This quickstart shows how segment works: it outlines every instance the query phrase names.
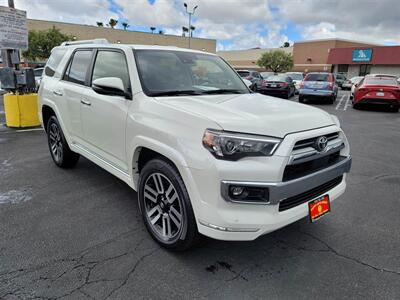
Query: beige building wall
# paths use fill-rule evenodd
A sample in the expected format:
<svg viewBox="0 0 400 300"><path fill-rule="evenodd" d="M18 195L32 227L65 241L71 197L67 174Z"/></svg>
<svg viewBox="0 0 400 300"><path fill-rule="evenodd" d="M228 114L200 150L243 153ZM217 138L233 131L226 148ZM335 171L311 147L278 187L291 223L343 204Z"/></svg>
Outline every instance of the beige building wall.
<svg viewBox="0 0 400 300"><path fill-rule="evenodd" d="M263 53L272 51L277 50L282 50L288 53L292 53L293 49L291 46L286 48L277 48L259 49L261 48L254 49L242 50L222 51L218 51L217 54L224 59L236 69L264 70L265 69L257 65L257 61Z"/></svg>
<svg viewBox="0 0 400 300"><path fill-rule="evenodd" d="M184 48L188 48L188 38L186 37L154 33L155 34L148 33L102 27L58 22L28 19L28 30L46 30L51 28L54 26L62 31L62 33L72 35L78 40L85 40L99 38L105 38L111 43L136 44L154 45L171 46L175 46ZM216 40L199 38L191 38L191 48L198 50L214 53L216 52Z"/></svg>
<svg viewBox="0 0 400 300"><path fill-rule="evenodd" d="M293 46L293 54L294 66L293 71L305 72L320 71L331 71L333 65L327 64L328 55L331 48L335 48L360 47L371 46L375 46L375 45L359 42L347 40L337 39L327 39L323 40L314 40L298 42L295 42Z"/></svg>

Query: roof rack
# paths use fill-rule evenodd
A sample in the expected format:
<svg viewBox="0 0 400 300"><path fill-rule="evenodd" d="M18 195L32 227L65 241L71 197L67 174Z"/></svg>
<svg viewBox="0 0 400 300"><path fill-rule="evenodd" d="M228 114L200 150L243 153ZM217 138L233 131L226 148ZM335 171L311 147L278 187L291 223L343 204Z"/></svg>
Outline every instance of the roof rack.
<svg viewBox="0 0 400 300"><path fill-rule="evenodd" d="M99 39L86 40L72 41L66 41L61 44L61 46L75 45L88 44L109 44L108 40L103 38L99 38Z"/></svg>

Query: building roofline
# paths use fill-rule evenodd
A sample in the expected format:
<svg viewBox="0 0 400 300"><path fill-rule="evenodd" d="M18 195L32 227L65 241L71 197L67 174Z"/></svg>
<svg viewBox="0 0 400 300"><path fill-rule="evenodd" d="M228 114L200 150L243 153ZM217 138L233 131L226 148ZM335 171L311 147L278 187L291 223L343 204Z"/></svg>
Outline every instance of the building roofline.
<svg viewBox="0 0 400 300"><path fill-rule="evenodd" d="M325 39L314 39L302 41L295 41L294 44L305 43L319 42L330 41L336 41L349 42L353 43L366 44L378 46L384 46L383 44L371 43L372 42L362 41L352 40L348 39L336 38L327 38Z"/></svg>
<svg viewBox="0 0 400 300"><path fill-rule="evenodd" d="M291 47L280 47L262 48L256 48L244 49L226 50L220 50L216 52L218 53L225 52L223 53L230 52L238 52L251 51L255 51L272 50L276 50L289 49L293 49L293 46L289 46Z"/></svg>
<svg viewBox="0 0 400 300"><path fill-rule="evenodd" d="M50 23L66 24L67 25L85 26L103 29L108 30L119 30L124 32L139 33L152 35L154 34L159 35L158 33L154 33L141 31L131 30L125 30L117 28L111 28L104 26L105 27L100 27L95 25L83 24L74 23L57 21L49 20L45 20L28 18L27 20L30 21L36 21ZM215 41L216 43L216 39L205 38L195 37L191 37L191 39L206 40ZM179 35L167 34L163 33L162 35L175 37L188 38Z"/></svg>

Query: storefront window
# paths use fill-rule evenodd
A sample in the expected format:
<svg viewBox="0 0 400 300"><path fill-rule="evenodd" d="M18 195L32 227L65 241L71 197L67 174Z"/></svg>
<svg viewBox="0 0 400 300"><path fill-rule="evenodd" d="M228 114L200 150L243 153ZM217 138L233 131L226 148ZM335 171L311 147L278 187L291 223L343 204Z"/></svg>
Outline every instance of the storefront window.
<svg viewBox="0 0 400 300"><path fill-rule="evenodd" d="M338 65L338 73L347 73L348 71L348 69L349 65L345 64L342 64Z"/></svg>
<svg viewBox="0 0 400 300"><path fill-rule="evenodd" d="M371 69L371 65L360 65L359 77L360 76L364 76L368 74L370 74Z"/></svg>

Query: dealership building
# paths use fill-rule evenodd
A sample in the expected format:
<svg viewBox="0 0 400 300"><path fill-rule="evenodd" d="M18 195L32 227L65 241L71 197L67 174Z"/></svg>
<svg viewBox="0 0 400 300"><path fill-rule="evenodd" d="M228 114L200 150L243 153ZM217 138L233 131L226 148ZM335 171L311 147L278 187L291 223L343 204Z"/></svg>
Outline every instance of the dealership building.
<svg viewBox="0 0 400 300"><path fill-rule="evenodd" d="M366 47L336 48L330 50L327 62L333 66L332 68L334 72L346 74L348 78L356 76L363 76L367 74L388 74L400 76L400 46L376 46L372 47Z"/></svg>

